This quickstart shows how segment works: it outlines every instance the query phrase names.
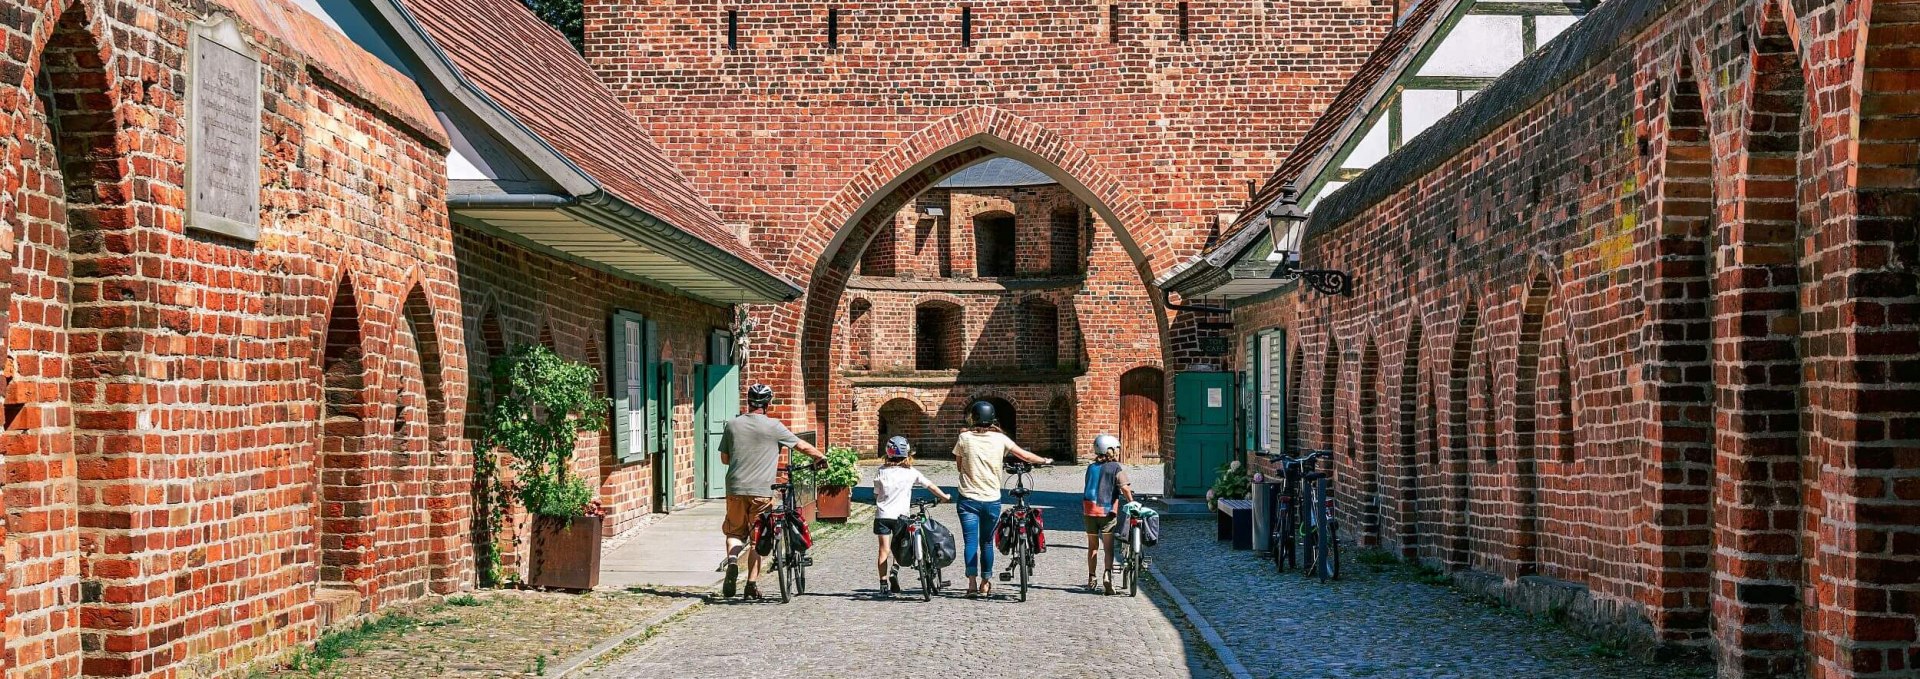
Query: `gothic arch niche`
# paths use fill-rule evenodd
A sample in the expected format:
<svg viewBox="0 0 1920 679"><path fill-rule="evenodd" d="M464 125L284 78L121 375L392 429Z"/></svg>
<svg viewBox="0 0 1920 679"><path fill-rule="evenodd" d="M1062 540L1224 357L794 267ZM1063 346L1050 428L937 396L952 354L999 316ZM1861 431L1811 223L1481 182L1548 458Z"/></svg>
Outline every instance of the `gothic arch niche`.
<svg viewBox="0 0 1920 679"><path fill-rule="evenodd" d="M1399 527L1400 553L1403 557L1415 557L1419 547L1426 538L1419 505L1422 495L1419 490L1420 476L1418 472L1420 391L1423 327L1417 316L1411 323L1404 350L1399 378L1399 458L1397 486L1399 494L1396 510Z"/></svg>
<svg viewBox="0 0 1920 679"><path fill-rule="evenodd" d="M481 312L477 334L469 336L478 340L467 342L469 354L469 381L467 413L468 439L474 443L473 456L494 460L493 469L500 469L499 454L492 448L481 449L491 394L499 388L493 377L490 362L507 354L507 338L496 310L490 307ZM488 496L489 480L476 475L470 489L471 514L470 537L477 566L475 576L481 585L491 585L494 574L479 567L498 557L504 574L517 557L512 549L502 550L489 531L490 514L505 499Z"/></svg>
<svg viewBox="0 0 1920 679"><path fill-rule="evenodd" d="M377 409L369 403L361 318L351 275L342 273L328 319L322 365L323 423L322 441L315 466L318 537L318 583L324 588L355 591L362 597L371 597L376 577L377 509L376 455L380 452Z"/></svg>
<svg viewBox="0 0 1920 679"><path fill-rule="evenodd" d="M1336 447L1335 427L1337 404L1337 384L1340 366L1340 350L1336 342L1329 339L1322 367L1319 416L1319 430L1323 449L1332 450ZM1330 464L1323 468L1329 471L1338 466Z"/></svg>
<svg viewBox="0 0 1920 679"><path fill-rule="evenodd" d="M1002 432L1012 439L1019 440L1019 415L1014 406L1008 399L997 396L981 396L974 400L984 401L992 405L995 411L996 423Z"/></svg>
<svg viewBox="0 0 1920 679"><path fill-rule="evenodd" d="M415 286L404 300L401 328L411 337L419 381L418 394L423 399L419 421L414 425L423 429L417 434L412 434L424 448L424 459L420 461L428 476L423 486L427 497L433 498L428 507L429 547L432 586L435 592L444 593L457 588L461 577L457 572L465 550L460 538L460 518L454 503L436 501L448 495L450 486L464 465L451 444L452 431L447 422L448 399L445 394L444 369L440 348L441 340L433 310L421 286Z"/></svg>
<svg viewBox="0 0 1920 679"><path fill-rule="evenodd" d="M1515 444L1513 461L1516 511L1512 559L1518 576L1534 575L1538 570L1539 558L1538 551L1540 512L1538 468L1540 458L1539 435L1544 417L1537 407L1538 374L1541 354L1541 337L1552 287L1545 273L1537 273L1525 293L1515 375L1513 429Z"/></svg>
<svg viewBox="0 0 1920 679"><path fill-rule="evenodd" d="M1286 387L1288 393L1284 409L1286 437L1285 445L1289 452L1297 455L1304 446L1305 439L1301 432L1300 404L1303 398L1303 389L1301 385L1304 380L1305 370L1304 348L1296 343L1290 363Z"/></svg>
<svg viewBox="0 0 1920 679"><path fill-rule="evenodd" d="M1381 536L1381 505L1379 485L1380 446L1379 427L1379 386L1380 356L1374 340L1370 336L1365 342L1362 356L1359 393L1360 409L1359 442L1350 444L1351 457L1359 471L1359 492L1361 516L1361 540L1363 545L1374 546L1379 544Z"/></svg>
<svg viewBox="0 0 1920 679"><path fill-rule="evenodd" d="M1447 440L1450 453L1445 463L1447 470L1445 520L1446 525L1445 560L1450 568L1461 569L1468 567L1472 544L1469 526L1472 519L1470 506L1469 461L1471 457L1470 394L1470 377L1479 318L1476 304L1470 300L1454 330L1454 344L1448 372L1448 396Z"/></svg>
<svg viewBox="0 0 1920 679"><path fill-rule="evenodd" d="M9 472L0 476L1 525L0 562L0 597L48 603L16 612L0 601L0 622L28 634L0 640L0 665L25 646L41 646L39 666L15 668L28 674L63 663L78 664L82 650L57 649L53 630L74 626L97 629L96 616L125 615L125 608L110 602L80 602L66 594L73 580L87 575L97 554L110 557L118 550L108 528L126 521L124 508L98 508L99 520L82 523L74 499L121 483L124 454L102 440L123 432L88 423L114 420L87 416L113 405L107 383L139 368L123 367L124 357L92 362L88 353L100 350L102 328L89 322L114 315L87 312L122 302L101 296L103 278L89 262L110 254L104 232L133 228L115 107L114 78L85 3L73 3L55 20L36 71L14 71L13 77L33 73L17 109L4 112L18 124L11 132L18 152L18 187L0 228L12 231L3 282L7 316L4 360L10 370L0 414L0 469L43 469L42 473ZM104 470L113 477L77 479L74 469Z"/></svg>

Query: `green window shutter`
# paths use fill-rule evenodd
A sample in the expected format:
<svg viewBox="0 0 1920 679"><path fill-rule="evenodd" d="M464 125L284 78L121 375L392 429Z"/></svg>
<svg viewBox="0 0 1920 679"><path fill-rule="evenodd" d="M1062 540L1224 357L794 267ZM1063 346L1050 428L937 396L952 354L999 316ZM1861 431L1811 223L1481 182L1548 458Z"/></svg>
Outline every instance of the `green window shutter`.
<svg viewBox="0 0 1920 679"><path fill-rule="evenodd" d="M674 364L670 361L661 361L658 365L660 402L659 425L659 445L662 450L671 453L673 449L674 385Z"/></svg>
<svg viewBox="0 0 1920 679"><path fill-rule="evenodd" d="M657 456L661 452L660 439L661 396L659 370L660 346L657 335L657 326L652 319L641 320L644 352L639 368L644 372L641 383L644 387L643 406L636 409L636 415L642 418L645 427L636 429L636 434L644 437L645 446L644 454L649 457Z"/></svg>
<svg viewBox="0 0 1920 679"><path fill-rule="evenodd" d="M614 425L615 455L621 463L637 462L644 454L643 444L646 421L644 417L646 376L644 356L644 319L630 312L618 311L612 316L610 338L613 377L609 382L615 409Z"/></svg>

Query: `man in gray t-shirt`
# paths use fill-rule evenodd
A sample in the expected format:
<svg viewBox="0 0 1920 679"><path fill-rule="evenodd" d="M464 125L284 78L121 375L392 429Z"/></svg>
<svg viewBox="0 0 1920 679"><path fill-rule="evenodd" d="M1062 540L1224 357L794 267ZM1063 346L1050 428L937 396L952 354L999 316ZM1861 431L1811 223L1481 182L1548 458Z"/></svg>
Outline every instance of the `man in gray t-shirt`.
<svg viewBox="0 0 1920 679"><path fill-rule="evenodd" d="M723 464L728 464L726 483L726 514L722 528L729 550L723 564L726 576L723 586L723 597L733 597L738 575L738 559L743 548L747 547L755 519L773 505L774 492L771 488L775 481L783 449L799 450L818 461L824 461L824 456L817 448L794 435L783 423L768 416L766 412L773 399L773 390L762 384L754 384L748 390L748 412L731 420L725 425L719 447ZM759 554L747 548L747 582L745 595L758 598Z"/></svg>

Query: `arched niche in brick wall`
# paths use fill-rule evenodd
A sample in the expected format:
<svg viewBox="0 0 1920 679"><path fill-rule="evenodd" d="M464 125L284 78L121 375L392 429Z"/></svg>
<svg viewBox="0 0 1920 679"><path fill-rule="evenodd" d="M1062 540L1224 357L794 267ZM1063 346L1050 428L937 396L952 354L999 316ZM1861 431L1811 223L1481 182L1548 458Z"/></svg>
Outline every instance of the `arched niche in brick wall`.
<svg viewBox="0 0 1920 679"><path fill-rule="evenodd" d="M1479 320L1477 305L1470 300L1453 330L1454 339L1448 371L1446 444L1448 449L1444 462L1446 469L1444 522L1446 533L1445 549L1442 557L1451 568L1466 568L1471 550L1469 524L1472 518L1470 499L1469 466L1471 457L1470 388L1475 342Z"/></svg>
<svg viewBox="0 0 1920 679"><path fill-rule="evenodd" d="M1017 217L1010 212L995 210L972 215L971 221L971 232L974 245L973 268L978 277L1008 277L1016 275L1018 243Z"/></svg>
<svg viewBox="0 0 1920 679"><path fill-rule="evenodd" d="M116 539L140 499L113 500L106 486L121 487L135 466L126 464L127 445L107 443L128 433L114 411L123 407L108 383L139 378L141 366L104 337L120 311L119 289L102 285L107 276L91 262L115 255L137 239L106 240L109 233L133 228L129 169L107 49L86 3L52 3L46 10L64 9L52 23L38 61L8 77L31 76L18 92L17 109L0 112L13 123L6 143L16 165L0 169L0 185L13 184L14 192L0 203L0 228L7 247L1 285L5 295L4 407L0 407L0 518L0 597L25 605L15 608L0 602L0 626L25 633L0 639L0 666L30 646L38 664L13 668L32 677L53 663L78 662L79 648L63 648L74 626L101 633L98 620L139 615L114 601L79 601L68 594L98 560L123 560L125 539ZM80 521L75 486L79 497L93 497L90 521ZM106 590L118 601L125 586L115 584ZM32 12L15 8L13 17L32 17ZM74 469L93 470L77 479ZM108 633L108 644L125 639Z"/></svg>
<svg viewBox="0 0 1920 679"><path fill-rule="evenodd" d="M1378 545L1381 537L1381 497L1379 483L1381 413L1379 403L1379 386L1380 357L1376 342L1369 336L1364 344L1360 366L1358 397L1360 404L1358 441L1350 444L1352 462L1358 470L1359 481L1357 489L1361 519L1361 541L1363 545L1372 546Z"/></svg>
<svg viewBox="0 0 1920 679"><path fill-rule="evenodd" d="M321 587L356 591L363 597L371 595L376 577L379 485L375 478L379 445L377 409L369 395L361 309L351 274L341 274L328 317L322 364L323 428L321 443L313 468L317 488L314 492L318 578Z"/></svg>
<svg viewBox="0 0 1920 679"><path fill-rule="evenodd" d="M1539 491L1540 435L1545 417L1538 406L1539 375L1542 347L1541 341L1553 287L1545 272L1538 272L1527 286L1524 297L1512 400L1514 409L1511 428L1515 443L1512 462L1516 509L1512 555L1517 576L1534 575L1538 570L1538 547L1540 512Z"/></svg>
<svg viewBox="0 0 1920 679"><path fill-rule="evenodd" d="M1152 350L1161 362L1167 361L1167 316L1151 285L1156 267L1172 266L1173 260L1148 262L1145 252L1163 252L1165 244L1139 201L1091 157L1051 131L989 107L975 107L924 129L881 157L846 185L807 227L804 240L821 237L819 248L805 244L794 249L799 264L812 267L802 314L800 350L796 359L813 420L832 441L839 427L852 427L851 384L835 361L845 340L834 335L843 328L841 300L853 273L861 266L862 254L882 225L891 225L895 215L948 175L997 155L1012 158L1050 176L1106 224L1141 284L1142 315L1152 314ZM1086 309L1075 309L1078 330L1086 332ZM933 237L928 242L944 243L958 238ZM1143 230L1144 244L1129 230ZM993 325L993 318L982 320L982 328ZM1104 390L1113 382L1096 379ZM937 231L939 219L927 225Z"/></svg>
<svg viewBox="0 0 1920 679"><path fill-rule="evenodd" d="M1424 329L1416 313L1410 324L1403 347L1397 387L1399 399L1397 415L1397 497L1394 505L1399 534L1400 551L1403 557L1417 557L1417 549L1427 538L1420 506L1423 495L1419 490L1424 474L1419 473L1420 386L1423 382L1422 355Z"/></svg>

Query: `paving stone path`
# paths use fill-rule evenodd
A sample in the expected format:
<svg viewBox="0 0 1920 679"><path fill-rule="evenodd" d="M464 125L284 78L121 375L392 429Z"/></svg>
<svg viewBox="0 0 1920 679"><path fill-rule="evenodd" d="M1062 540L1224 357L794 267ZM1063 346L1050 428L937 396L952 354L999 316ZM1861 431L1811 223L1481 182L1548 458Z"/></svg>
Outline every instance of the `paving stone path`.
<svg viewBox="0 0 1920 679"><path fill-rule="evenodd" d="M1218 631L1236 657L1256 677L1494 677L1500 679L1660 679L1711 676L1711 667L1648 664L1624 657L1567 632L1509 609L1497 608L1449 588L1415 581L1408 568L1393 564L1370 566L1349 555L1343 561L1342 580L1324 585L1296 574L1281 575L1251 552L1234 551L1214 538L1215 522L1203 518L1163 523L1163 540L1153 553L1158 567Z"/></svg>
<svg viewBox="0 0 1920 679"><path fill-rule="evenodd" d="M677 623L592 675L600 677L985 677L1224 677L1199 639L1175 610L1143 592L1140 597L1106 596L1084 591L1084 535L1079 533L1077 468L1046 471L1032 504L1046 506L1049 551L1037 558L1036 585L1026 603L1015 601L1006 582L997 585L1002 596L991 600L965 600L964 572L959 562L946 570L957 592L934 600L875 601L874 543L867 525L852 526L816 549L816 565L808 570L810 593L791 603L716 603ZM935 508L937 519L958 530L958 519L950 504ZM950 466L923 466L952 492Z"/></svg>

